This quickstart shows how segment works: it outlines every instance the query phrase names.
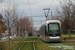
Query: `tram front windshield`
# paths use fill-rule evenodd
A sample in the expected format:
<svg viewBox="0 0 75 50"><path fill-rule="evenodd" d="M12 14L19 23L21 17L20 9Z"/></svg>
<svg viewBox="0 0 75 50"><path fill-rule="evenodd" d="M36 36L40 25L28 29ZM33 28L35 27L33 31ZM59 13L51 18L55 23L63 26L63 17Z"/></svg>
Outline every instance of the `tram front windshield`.
<svg viewBox="0 0 75 50"><path fill-rule="evenodd" d="M48 24L49 35L50 34L59 34L60 32L59 24L57 23L54 24L53 22L52 24Z"/></svg>

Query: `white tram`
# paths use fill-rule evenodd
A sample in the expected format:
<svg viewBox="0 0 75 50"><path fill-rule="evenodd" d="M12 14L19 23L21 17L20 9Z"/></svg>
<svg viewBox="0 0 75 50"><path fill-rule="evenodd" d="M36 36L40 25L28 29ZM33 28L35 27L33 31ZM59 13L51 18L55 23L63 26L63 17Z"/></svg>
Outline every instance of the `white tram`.
<svg viewBox="0 0 75 50"><path fill-rule="evenodd" d="M41 26L39 31L40 35L40 38L46 42L61 42L61 24L59 20L49 20L47 21Z"/></svg>

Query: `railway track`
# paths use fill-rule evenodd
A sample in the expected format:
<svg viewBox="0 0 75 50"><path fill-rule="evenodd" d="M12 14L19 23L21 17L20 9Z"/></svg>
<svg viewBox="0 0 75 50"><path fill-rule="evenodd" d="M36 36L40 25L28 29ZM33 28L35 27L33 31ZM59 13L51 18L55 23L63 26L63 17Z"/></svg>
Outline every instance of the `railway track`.
<svg viewBox="0 0 75 50"><path fill-rule="evenodd" d="M24 41L24 43L20 46L18 50L22 50L21 49L25 44L27 42L32 42L33 44L33 50L35 50L35 46L34 42L35 44L35 39L32 41Z"/></svg>
<svg viewBox="0 0 75 50"><path fill-rule="evenodd" d="M56 46L55 44L51 43L49 44L51 45L58 49L58 50L62 50L62 48Z"/></svg>
<svg viewBox="0 0 75 50"><path fill-rule="evenodd" d="M49 43L50 45L58 49L59 50L67 50L65 49L70 50L75 50L75 46L72 46L61 43Z"/></svg>
<svg viewBox="0 0 75 50"><path fill-rule="evenodd" d="M35 40L34 38L33 45L33 49L35 50L35 45L34 42L35 44Z"/></svg>
<svg viewBox="0 0 75 50"><path fill-rule="evenodd" d="M20 46L19 50L21 50L22 46L27 42L25 42Z"/></svg>
<svg viewBox="0 0 75 50"><path fill-rule="evenodd" d="M68 45L67 45L62 43L59 45L70 46ZM75 46L72 46L71 44L71 48L75 49Z"/></svg>

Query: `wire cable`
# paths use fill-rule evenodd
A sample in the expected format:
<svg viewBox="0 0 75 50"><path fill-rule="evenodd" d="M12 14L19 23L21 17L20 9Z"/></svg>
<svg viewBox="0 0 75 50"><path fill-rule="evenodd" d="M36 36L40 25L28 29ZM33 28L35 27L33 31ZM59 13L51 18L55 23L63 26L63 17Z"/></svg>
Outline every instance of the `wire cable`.
<svg viewBox="0 0 75 50"><path fill-rule="evenodd" d="M29 0L28 1L29 10L31 15L32 16L30 4Z"/></svg>
<svg viewBox="0 0 75 50"><path fill-rule="evenodd" d="M54 0L52 0L51 5L50 3L49 8L52 4Z"/></svg>
<svg viewBox="0 0 75 50"><path fill-rule="evenodd" d="M46 2L47 1L43 0L46 6L47 6ZM48 6L50 7L54 0L52 0L51 4Z"/></svg>
<svg viewBox="0 0 75 50"><path fill-rule="evenodd" d="M45 0L43 0L46 6L48 5L46 4Z"/></svg>

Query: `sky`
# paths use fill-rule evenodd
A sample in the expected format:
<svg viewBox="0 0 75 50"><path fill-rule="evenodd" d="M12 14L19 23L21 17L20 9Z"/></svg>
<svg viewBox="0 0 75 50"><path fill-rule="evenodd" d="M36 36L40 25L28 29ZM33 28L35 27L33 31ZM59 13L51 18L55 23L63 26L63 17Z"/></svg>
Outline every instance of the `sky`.
<svg viewBox="0 0 75 50"><path fill-rule="evenodd" d="M44 15L43 10L44 8L48 8L48 6L52 11L55 11L56 7L57 7L61 4L59 4L59 0L56 0L52 1L54 0L18 0L18 4L21 3L20 6L19 4L20 9L24 9L26 13L26 15L32 16L30 15L35 16L39 16ZM29 1L31 12L30 14L30 12L28 2ZM51 3L53 1L52 5ZM50 8L49 6L51 4Z"/></svg>
<svg viewBox="0 0 75 50"><path fill-rule="evenodd" d="M33 18L33 24L37 27L35 28L39 29L41 24L43 24L46 20L44 13L44 10L42 9L46 8L50 8L50 12L49 10L50 14L49 12L49 18L51 14L51 10L53 15L56 13L56 9L60 9L58 10L61 11L61 9L60 5L61 7L60 2L61 1L63 0L14 0L14 1L16 4L16 6L20 12L17 13L23 13L24 16L29 16ZM4 0L3 2L0 2L0 11L2 12L3 9L6 9L5 6L6 5L8 0ZM9 0L11 1L13 0ZM46 10L46 12L47 12L47 11ZM42 21L42 22L41 23L41 21Z"/></svg>

